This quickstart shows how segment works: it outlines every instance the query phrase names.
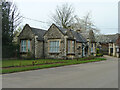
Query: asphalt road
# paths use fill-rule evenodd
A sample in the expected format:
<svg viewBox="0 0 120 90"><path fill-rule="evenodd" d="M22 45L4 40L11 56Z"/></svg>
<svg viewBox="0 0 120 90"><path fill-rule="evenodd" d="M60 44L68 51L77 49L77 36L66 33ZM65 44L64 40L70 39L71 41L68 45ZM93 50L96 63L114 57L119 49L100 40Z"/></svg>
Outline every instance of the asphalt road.
<svg viewBox="0 0 120 90"><path fill-rule="evenodd" d="M105 61L103 61L90 63L75 65L65 66L53 68L46 69L36 70L21 72L17 73L5 74L2 76L2 84L3 88L118 88L118 58L111 57L107 56L104 56L108 59Z"/></svg>

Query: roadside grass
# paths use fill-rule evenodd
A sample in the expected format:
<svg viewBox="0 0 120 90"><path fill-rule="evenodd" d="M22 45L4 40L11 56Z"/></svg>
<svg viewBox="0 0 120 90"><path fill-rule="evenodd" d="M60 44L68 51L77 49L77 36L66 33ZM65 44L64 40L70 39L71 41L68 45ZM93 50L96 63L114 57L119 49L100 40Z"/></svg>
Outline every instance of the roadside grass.
<svg viewBox="0 0 120 90"><path fill-rule="evenodd" d="M64 60L60 60L46 59L41 59L37 60L3 60L2 63L2 67L13 67L22 66L33 65L33 61L34 63L34 65L41 64L47 64L52 63L63 62L67 62Z"/></svg>
<svg viewBox="0 0 120 90"><path fill-rule="evenodd" d="M89 58L81 58L77 60L76 59L72 60L62 60L50 59L46 59L32 60L5 60L1 63L3 64L2 67L2 74L9 73L18 72L32 70L41 69L45 68L56 67L68 65L79 64L84 63L93 62L105 60L107 59L103 58L91 58L87 57ZM33 63L34 61L34 65Z"/></svg>

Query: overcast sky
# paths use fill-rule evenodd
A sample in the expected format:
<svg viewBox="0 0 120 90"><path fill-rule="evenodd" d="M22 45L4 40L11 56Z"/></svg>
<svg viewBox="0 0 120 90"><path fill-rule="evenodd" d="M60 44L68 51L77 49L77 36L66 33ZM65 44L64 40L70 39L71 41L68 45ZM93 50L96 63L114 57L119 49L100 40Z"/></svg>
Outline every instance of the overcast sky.
<svg viewBox="0 0 120 90"><path fill-rule="evenodd" d="M22 16L33 19L41 21L48 22L50 18L51 13L54 13L55 10L57 5L59 6L63 4L64 3L72 4L75 10L75 14L82 18L82 17L86 15L87 12L91 12L92 21L93 21L95 25L99 28L101 33L106 34L110 34L117 33L118 31L118 0L68 0L70 1L66 0L14 0L14 1L17 5L18 9L19 9ZM24 19L23 20L22 25L25 25L26 23L33 27L44 29L46 29L46 31L49 27L48 24L35 21Z"/></svg>

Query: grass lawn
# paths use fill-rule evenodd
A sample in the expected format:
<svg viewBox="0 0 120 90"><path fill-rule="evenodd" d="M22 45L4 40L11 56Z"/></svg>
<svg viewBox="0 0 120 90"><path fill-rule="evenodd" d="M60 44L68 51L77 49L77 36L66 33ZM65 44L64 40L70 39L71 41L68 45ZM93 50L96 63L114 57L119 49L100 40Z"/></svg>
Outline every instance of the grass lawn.
<svg viewBox="0 0 120 90"><path fill-rule="evenodd" d="M3 60L2 62L2 66L1 65L0 67L2 67L2 71L3 74L7 73L11 73L16 72L25 71L39 69L46 68L55 67L68 65L77 64L92 62L106 60L105 58L95 58L91 57L93 58L88 57L86 58L81 58L77 60L76 59L72 60L62 60L50 59L46 59L32 60Z"/></svg>

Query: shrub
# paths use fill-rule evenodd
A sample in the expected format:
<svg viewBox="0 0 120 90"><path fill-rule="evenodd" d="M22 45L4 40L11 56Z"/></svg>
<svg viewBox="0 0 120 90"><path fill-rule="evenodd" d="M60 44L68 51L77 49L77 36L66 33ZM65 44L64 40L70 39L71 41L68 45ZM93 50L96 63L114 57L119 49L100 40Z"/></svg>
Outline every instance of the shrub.
<svg viewBox="0 0 120 90"><path fill-rule="evenodd" d="M26 59L32 59L33 57L31 52L29 51L28 50Z"/></svg>
<svg viewBox="0 0 120 90"><path fill-rule="evenodd" d="M98 57L102 57L103 55L103 54L99 48L96 48L96 56Z"/></svg>
<svg viewBox="0 0 120 90"><path fill-rule="evenodd" d="M11 44L6 46L2 46L2 58L19 58L20 54L19 53L19 45L17 44L13 43Z"/></svg>
<svg viewBox="0 0 120 90"><path fill-rule="evenodd" d="M101 53L95 55L98 57L102 57L104 55Z"/></svg>
<svg viewBox="0 0 120 90"><path fill-rule="evenodd" d="M99 54L99 48L96 48L96 53Z"/></svg>

